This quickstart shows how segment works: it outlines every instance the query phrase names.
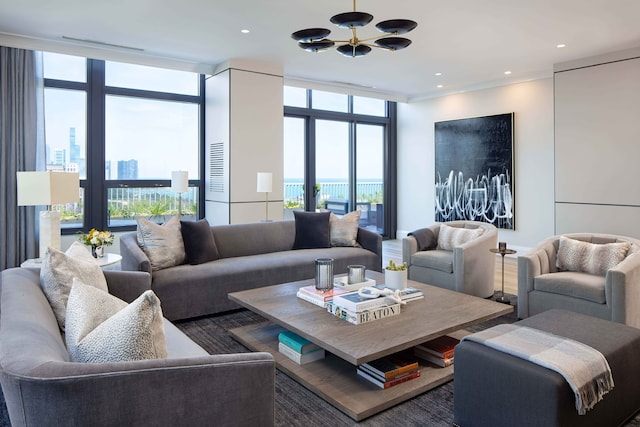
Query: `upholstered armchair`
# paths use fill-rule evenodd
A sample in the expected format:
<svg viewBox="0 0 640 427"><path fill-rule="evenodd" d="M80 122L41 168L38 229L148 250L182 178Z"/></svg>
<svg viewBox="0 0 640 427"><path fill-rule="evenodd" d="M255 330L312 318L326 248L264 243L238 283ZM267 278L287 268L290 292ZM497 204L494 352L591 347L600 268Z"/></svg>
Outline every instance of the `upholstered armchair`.
<svg viewBox="0 0 640 427"><path fill-rule="evenodd" d="M525 254L518 257L518 318L525 318L553 308L560 308L589 315L640 328L640 240L628 237L608 234L576 233L549 237Z"/></svg>
<svg viewBox="0 0 640 427"><path fill-rule="evenodd" d="M489 249L497 247L498 232L496 227L491 224L473 221L453 221L445 223L437 223L423 229L416 231L404 238L402 243L403 261L407 263L409 279L436 286L484 298L491 297L494 293L495 255Z"/></svg>

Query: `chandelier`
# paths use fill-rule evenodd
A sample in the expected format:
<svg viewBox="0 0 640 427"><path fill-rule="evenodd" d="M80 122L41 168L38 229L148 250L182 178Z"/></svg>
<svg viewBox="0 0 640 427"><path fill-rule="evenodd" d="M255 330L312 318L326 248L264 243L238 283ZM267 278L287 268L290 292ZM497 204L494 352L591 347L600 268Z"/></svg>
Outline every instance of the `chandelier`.
<svg viewBox="0 0 640 427"><path fill-rule="evenodd" d="M340 13L331 17L330 22L341 28L347 28L351 30L353 36L347 40L334 40L326 39L332 31L324 28L312 28L300 30L291 34L292 38L298 42L299 47L310 52L317 52L329 49L337 44L336 50L343 55L350 57L357 57L366 55L375 47L393 51L403 49L411 44L411 40L396 36L407 33L417 27L417 23L411 20L401 19L386 20L376 24L376 28L385 34L372 37L360 39L357 34L357 28L366 26L374 19L372 14L356 11L356 0L353 0L353 12Z"/></svg>

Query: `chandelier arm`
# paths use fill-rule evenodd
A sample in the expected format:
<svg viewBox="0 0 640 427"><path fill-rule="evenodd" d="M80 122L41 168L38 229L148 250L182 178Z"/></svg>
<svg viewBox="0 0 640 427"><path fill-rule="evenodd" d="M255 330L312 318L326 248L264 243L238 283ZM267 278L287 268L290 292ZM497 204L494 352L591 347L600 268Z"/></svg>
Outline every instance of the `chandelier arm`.
<svg viewBox="0 0 640 427"><path fill-rule="evenodd" d="M314 44L312 43L325 42L344 43L349 43L352 41L350 40L341 40L325 39L321 39L323 40L318 40L310 41L307 43Z"/></svg>
<svg viewBox="0 0 640 427"><path fill-rule="evenodd" d="M391 51L395 50L395 49L384 46L382 46L375 44L364 43L360 43L360 45L365 45L365 46L378 48Z"/></svg>
<svg viewBox="0 0 640 427"><path fill-rule="evenodd" d="M390 33L376 36L363 39L359 39L360 44L364 44L361 42L366 42L379 39L382 38L398 35L397 31L393 33Z"/></svg>

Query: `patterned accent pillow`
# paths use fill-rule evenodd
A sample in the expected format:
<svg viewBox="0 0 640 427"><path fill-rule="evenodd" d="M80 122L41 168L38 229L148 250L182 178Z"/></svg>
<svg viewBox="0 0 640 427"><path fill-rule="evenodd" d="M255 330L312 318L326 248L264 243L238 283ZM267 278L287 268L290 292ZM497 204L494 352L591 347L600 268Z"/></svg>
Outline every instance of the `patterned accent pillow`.
<svg viewBox="0 0 640 427"><path fill-rule="evenodd" d="M163 318L159 300L151 289L145 292L133 302L129 304L108 293L84 284L75 278L68 300L67 311L66 345L72 361L84 363L101 363L166 358L167 354Z"/></svg>
<svg viewBox="0 0 640 427"><path fill-rule="evenodd" d="M137 237L138 243L149 259L153 271L183 264L186 256L181 230L180 220L178 216L174 216L162 225L159 225L151 221L141 218L137 218Z"/></svg>
<svg viewBox="0 0 640 427"><path fill-rule="evenodd" d="M337 246L360 247L360 246L357 242L357 238L359 222L361 215L361 210L356 210L345 215L341 218L332 213L330 215L330 232L331 246Z"/></svg>
<svg viewBox="0 0 640 427"><path fill-rule="evenodd" d="M556 261L556 267L561 270L568 271L583 272L601 276L605 276L607 271L615 266L625 259L631 246L631 242L622 242L602 244L595 244L569 238L564 236L560 236L559 246Z"/></svg>
<svg viewBox="0 0 640 427"><path fill-rule="evenodd" d="M443 223L440 226L438 237L438 248L444 250L453 250L454 248L477 238L483 234L484 229L480 228L474 228L476 229L453 227L449 226Z"/></svg>
<svg viewBox="0 0 640 427"><path fill-rule="evenodd" d="M47 248L40 273L40 285L52 308L61 331L65 331L65 319L67 302L73 279L77 278L88 284L104 291L108 291L107 283L102 270L90 253L80 242L74 241L65 253L51 247Z"/></svg>

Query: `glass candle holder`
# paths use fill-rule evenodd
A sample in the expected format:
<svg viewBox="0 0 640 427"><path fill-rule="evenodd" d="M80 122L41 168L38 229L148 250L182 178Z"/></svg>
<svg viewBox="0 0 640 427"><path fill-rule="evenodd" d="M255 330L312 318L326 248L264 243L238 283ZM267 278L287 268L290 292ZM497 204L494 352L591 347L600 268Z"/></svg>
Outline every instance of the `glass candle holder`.
<svg viewBox="0 0 640 427"><path fill-rule="evenodd" d="M315 260L316 269L315 282L315 288L320 291L327 291L332 290L334 286L333 263L333 258L320 258Z"/></svg>
<svg viewBox="0 0 640 427"><path fill-rule="evenodd" d="M365 275L366 267L363 265L347 265L348 271L348 284L361 283L365 281Z"/></svg>

